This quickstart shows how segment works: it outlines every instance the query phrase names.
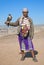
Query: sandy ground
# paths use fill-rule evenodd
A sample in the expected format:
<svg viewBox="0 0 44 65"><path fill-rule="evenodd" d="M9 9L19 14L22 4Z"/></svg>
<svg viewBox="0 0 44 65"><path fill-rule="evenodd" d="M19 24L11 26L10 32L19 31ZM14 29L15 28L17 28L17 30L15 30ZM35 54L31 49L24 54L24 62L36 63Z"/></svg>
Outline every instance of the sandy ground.
<svg viewBox="0 0 44 65"><path fill-rule="evenodd" d="M44 30L40 31L40 32L35 34L34 36L33 43L36 51L38 52L36 56L37 56L38 62L34 62L31 57L30 58L27 54L28 58L27 56L24 61L19 60L21 59L21 55L18 53L20 52L18 40L16 35L7 36L3 37L0 38L0 65L44 65Z"/></svg>

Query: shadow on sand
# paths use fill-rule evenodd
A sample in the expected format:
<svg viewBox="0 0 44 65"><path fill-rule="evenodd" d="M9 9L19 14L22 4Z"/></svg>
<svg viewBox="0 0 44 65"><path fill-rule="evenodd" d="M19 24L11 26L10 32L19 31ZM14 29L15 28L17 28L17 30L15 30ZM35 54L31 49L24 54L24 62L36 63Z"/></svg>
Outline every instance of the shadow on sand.
<svg viewBox="0 0 44 65"><path fill-rule="evenodd" d="M31 52L26 52L25 55L26 58L32 58L32 56ZM38 51L34 50L34 55L37 55L38 53Z"/></svg>

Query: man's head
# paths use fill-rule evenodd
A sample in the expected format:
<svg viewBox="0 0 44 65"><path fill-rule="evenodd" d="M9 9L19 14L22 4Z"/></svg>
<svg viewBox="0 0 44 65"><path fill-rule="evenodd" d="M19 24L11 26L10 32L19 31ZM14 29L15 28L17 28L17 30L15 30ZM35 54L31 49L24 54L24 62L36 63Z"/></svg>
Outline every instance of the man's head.
<svg viewBox="0 0 44 65"><path fill-rule="evenodd" d="M28 15L28 9L26 8L24 8L22 12L24 17L27 17Z"/></svg>

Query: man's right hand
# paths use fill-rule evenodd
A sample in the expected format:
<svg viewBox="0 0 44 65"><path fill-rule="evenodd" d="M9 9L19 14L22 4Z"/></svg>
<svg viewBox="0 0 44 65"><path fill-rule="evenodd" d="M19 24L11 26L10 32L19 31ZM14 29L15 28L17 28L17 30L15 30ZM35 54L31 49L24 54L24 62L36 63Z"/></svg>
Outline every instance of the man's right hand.
<svg viewBox="0 0 44 65"><path fill-rule="evenodd" d="M10 22L8 21L7 21L5 23L8 27Z"/></svg>

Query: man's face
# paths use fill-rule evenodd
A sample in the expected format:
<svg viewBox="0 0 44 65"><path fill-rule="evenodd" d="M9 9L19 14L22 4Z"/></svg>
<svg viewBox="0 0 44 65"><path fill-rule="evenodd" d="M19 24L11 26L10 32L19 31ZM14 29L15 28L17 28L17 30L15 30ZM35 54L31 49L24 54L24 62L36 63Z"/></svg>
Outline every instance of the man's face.
<svg viewBox="0 0 44 65"><path fill-rule="evenodd" d="M23 12L23 16L26 17L28 16L28 12Z"/></svg>

